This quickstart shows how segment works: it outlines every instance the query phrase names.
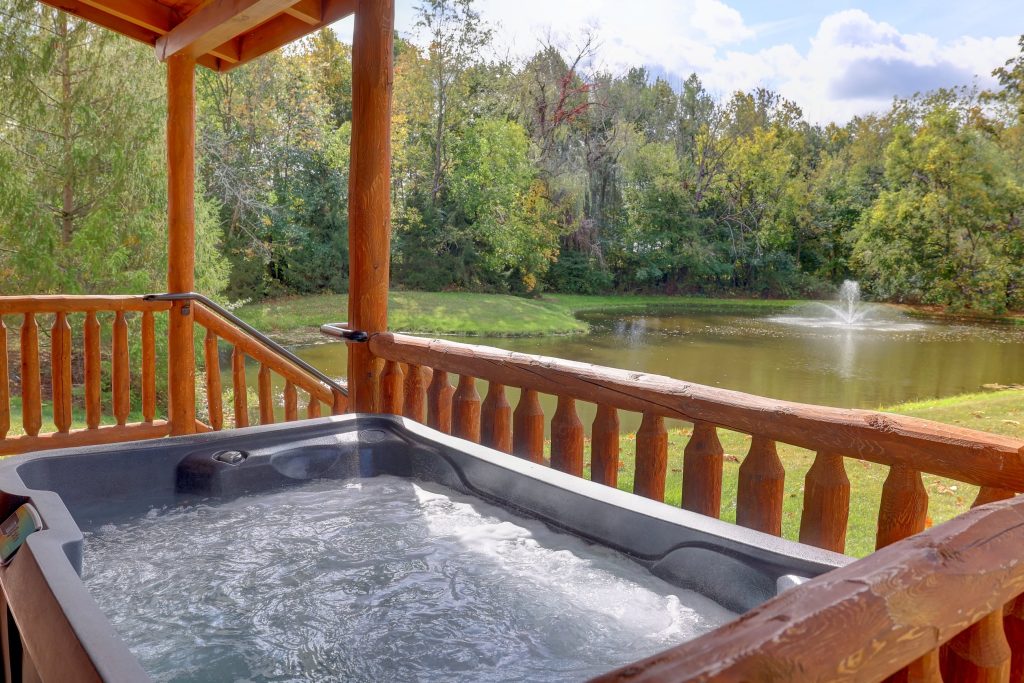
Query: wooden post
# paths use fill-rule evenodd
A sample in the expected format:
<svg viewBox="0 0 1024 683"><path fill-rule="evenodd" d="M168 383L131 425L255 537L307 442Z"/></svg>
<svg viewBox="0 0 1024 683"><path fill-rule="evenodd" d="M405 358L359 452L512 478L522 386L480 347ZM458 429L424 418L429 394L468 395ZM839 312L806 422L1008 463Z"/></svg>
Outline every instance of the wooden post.
<svg viewBox="0 0 1024 683"><path fill-rule="evenodd" d="M386 331L390 256L390 167L391 163L390 130L393 47L394 0L357 0L352 52L352 96L353 102L349 189L349 322L353 328L372 334ZM352 410L356 412L376 412L378 408L377 384L381 363L375 360L366 344L349 344L348 379Z"/></svg>
<svg viewBox="0 0 1024 683"><path fill-rule="evenodd" d="M716 518L720 517L724 458L724 451L717 434L717 428L712 424L704 422L694 422L691 436L684 450L682 493L682 508Z"/></svg>
<svg viewBox="0 0 1024 683"><path fill-rule="evenodd" d="M172 293L190 292L194 287L195 244L194 231L195 149L195 60L187 55L177 55L167 60L167 96L168 232L168 291ZM195 433L195 364L193 340L193 314L190 302L175 302L169 313L168 356L169 387L168 407L171 435Z"/></svg>

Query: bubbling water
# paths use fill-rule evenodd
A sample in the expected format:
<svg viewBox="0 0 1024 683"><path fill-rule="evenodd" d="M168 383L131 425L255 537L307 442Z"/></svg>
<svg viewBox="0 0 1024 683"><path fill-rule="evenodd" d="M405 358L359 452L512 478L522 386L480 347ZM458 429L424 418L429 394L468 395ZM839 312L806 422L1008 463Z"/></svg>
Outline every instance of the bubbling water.
<svg viewBox="0 0 1024 683"><path fill-rule="evenodd" d="M86 533L84 581L152 678L162 681L490 680L569 680L587 678L679 643L733 619L735 615L697 593L676 588L620 554L550 530L545 525L437 486L384 476L368 479L318 481L274 493L164 512Z"/></svg>

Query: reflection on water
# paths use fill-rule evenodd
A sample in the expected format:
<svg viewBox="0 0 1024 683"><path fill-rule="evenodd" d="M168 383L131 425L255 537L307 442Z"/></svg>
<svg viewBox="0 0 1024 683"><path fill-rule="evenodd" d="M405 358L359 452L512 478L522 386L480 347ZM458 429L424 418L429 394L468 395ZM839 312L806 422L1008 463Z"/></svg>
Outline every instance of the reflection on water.
<svg viewBox="0 0 1024 683"><path fill-rule="evenodd" d="M1007 326L910 322L896 330L884 325L873 329L853 329L822 325L781 324L771 317L703 312L627 316L606 314L587 316L593 330L588 335L527 338L464 338L456 340L655 374L782 399L841 407L874 408L909 400L953 395L977 390L985 383L1024 383L1024 329ZM333 343L297 349L303 358L336 378L345 375L345 345ZM579 406L585 424L592 418L592 406ZM554 402L544 404L546 414L553 414ZM633 427L629 417L623 415L623 428ZM508 396L515 406L516 391ZM485 396L485 385L480 383L480 394Z"/></svg>

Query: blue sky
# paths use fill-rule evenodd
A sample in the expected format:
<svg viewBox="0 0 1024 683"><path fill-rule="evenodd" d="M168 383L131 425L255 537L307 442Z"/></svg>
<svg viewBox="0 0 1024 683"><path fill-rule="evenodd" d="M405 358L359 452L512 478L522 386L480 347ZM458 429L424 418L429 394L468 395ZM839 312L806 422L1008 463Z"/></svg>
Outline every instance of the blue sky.
<svg viewBox="0 0 1024 683"><path fill-rule="evenodd" d="M857 114L886 109L894 97L943 86L978 84L983 87L993 84L990 71L1017 53L1016 37L1024 32L1024 2L1020 0L973 0L969 2L910 0L851 2L824 0L819 2L706 0L476 0L480 13L496 27L496 51L525 59L547 35L571 52L575 37L588 30L598 39L595 67L618 73L633 65L642 65L676 83L695 71L711 91L725 98L731 91L766 85L798 103L812 122L845 121ZM401 34L413 37L415 0L396 0L396 25ZM351 22L342 22L337 28L342 35L351 34Z"/></svg>

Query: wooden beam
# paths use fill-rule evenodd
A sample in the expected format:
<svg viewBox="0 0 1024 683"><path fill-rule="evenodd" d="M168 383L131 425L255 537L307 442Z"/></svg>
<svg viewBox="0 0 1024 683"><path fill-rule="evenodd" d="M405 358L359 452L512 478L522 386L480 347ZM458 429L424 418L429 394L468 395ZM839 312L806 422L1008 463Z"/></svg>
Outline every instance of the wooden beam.
<svg viewBox="0 0 1024 683"><path fill-rule="evenodd" d="M391 161L390 126L393 67L394 0L358 0L353 42L353 104L349 193L349 250L350 256L349 321L352 327L372 334L386 331L390 261ZM348 371L351 405L354 412L377 412L378 406L376 386L382 363L374 357L367 344L349 344Z"/></svg>
<svg viewBox="0 0 1024 683"><path fill-rule="evenodd" d="M223 64L221 69L227 71L242 65L265 54L297 40L324 26L328 25L351 15L356 11L358 0L325 0L322 4L322 14L318 25L312 25L292 12L288 12L265 23L240 38L241 50L236 62Z"/></svg>
<svg viewBox="0 0 1024 683"><path fill-rule="evenodd" d="M168 201L168 291L173 293L190 292L194 287L195 243L194 208L195 176L195 60L187 55L179 54L169 59L167 68L168 112L167 129ZM175 302L169 314L168 361L169 412L172 435L195 433L195 364L193 338L194 313L189 301Z"/></svg>
<svg viewBox="0 0 1024 683"><path fill-rule="evenodd" d="M313 26L321 24L323 8L321 0L301 0L286 10L286 14L303 21L308 24Z"/></svg>
<svg viewBox="0 0 1024 683"><path fill-rule="evenodd" d="M185 55L196 58L219 47L258 26L289 8L297 0L214 0L189 16L156 42L157 56L164 61L176 55Z"/></svg>
<svg viewBox="0 0 1024 683"><path fill-rule="evenodd" d="M87 5L146 29L159 35L163 35L170 31L182 18L171 8L154 0L79 0L82 4Z"/></svg>

